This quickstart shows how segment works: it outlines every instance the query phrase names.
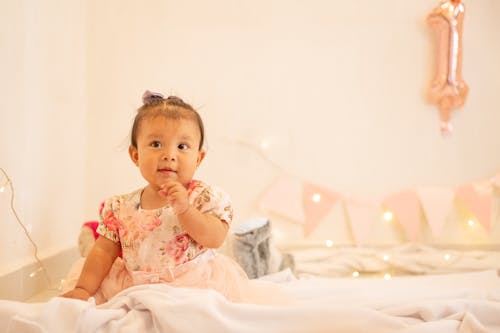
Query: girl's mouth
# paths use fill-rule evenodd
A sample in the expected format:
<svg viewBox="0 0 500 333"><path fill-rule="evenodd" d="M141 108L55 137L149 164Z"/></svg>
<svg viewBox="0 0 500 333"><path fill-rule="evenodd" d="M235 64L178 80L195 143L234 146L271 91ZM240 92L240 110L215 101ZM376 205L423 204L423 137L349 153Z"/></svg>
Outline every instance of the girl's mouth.
<svg viewBox="0 0 500 333"><path fill-rule="evenodd" d="M158 169L158 172L163 175L167 176L171 176L176 175L176 171L173 170L168 168L163 168L165 169Z"/></svg>

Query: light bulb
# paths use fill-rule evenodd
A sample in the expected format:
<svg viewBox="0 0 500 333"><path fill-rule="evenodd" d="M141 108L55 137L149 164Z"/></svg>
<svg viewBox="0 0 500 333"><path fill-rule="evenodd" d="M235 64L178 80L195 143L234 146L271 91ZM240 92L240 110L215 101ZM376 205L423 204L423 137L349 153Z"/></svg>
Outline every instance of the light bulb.
<svg viewBox="0 0 500 333"><path fill-rule="evenodd" d="M384 276L385 281L386 280L390 280L392 278L390 274L388 273L387 272Z"/></svg>
<svg viewBox="0 0 500 333"><path fill-rule="evenodd" d="M332 240L326 240L325 245L328 247L332 247L334 243Z"/></svg>
<svg viewBox="0 0 500 333"><path fill-rule="evenodd" d="M384 219L389 222L390 221L393 219L393 215L392 212L388 211L384 213Z"/></svg>
<svg viewBox="0 0 500 333"><path fill-rule="evenodd" d="M359 277L359 272L358 271L354 271L352 274L352 276L356 278Z"/></svg>
<svg viewBox="0 0 500 333"><path fill-rule="evenodd" d="M386 261L390 260L389 259L389 255L385 254L383 256L383 260Z"/></svg>
<svg viewBox="0 0 500 333"><path fill-rule="evenodd" d="M39 272L42 270L42 267L39 267L38 269L29 274L30 279L31 278L35 276Z"/></svg>
<svg viewBox="0 0 500 333"><path fill-rule="evenodd" d="M5 192L6 188L6 187L9 183L9 179L7 179L0 187L0 193L1 193Z"/></svg>
<svg viewBox="0 0 500 333"><path fill-rule="evenodd" d="M312 196L312 200L315 202L319 202L321 199L321 195L317 193Z"/></svg>
<svg viewBox="0 0 500 333"><path fill-rule="evenodd" d="M60 279L58 289L60 291L62 291L65 285L66 281L65 279Z"/></svg>
<svg viewBox="0 0 500 333"><path fill-rule="evenodd" d="M472 220L468 220L467 222L468 226L472 227L473 225L474 227L475 222Z"/></svg>
<svg viewBox="0 0 500 333"><path fill-rule="evenodd" d="M449 259L450 261L451 255L447 253L444 255L444 259L448 261Z"/></svg>

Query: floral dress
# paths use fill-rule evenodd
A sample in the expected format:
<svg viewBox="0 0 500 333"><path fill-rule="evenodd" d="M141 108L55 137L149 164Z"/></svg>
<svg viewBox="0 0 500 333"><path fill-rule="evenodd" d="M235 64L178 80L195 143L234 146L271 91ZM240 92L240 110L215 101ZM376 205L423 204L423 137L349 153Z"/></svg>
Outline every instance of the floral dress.
<svg viewBox="0 0 500 333"><path fill-rule="evenodd" d="M142 188L131 193L112 197L104 202L100 210L100 220L97 232L104 237L121 244L122 258L117 258L107 277L101 286L100 291L105 301L121 290L132 285L163 282L164 283L179 284L179 280L189 270L193 270L193 266L202 262L207 262L215 256L214 252L197 243L182 227L171 207L167 206L150 210L142 209L140 203ZM188 187L188 202L202 213L209 213L230 224L233 218L233 211L229 197L223 191L198 180L192 180ZM194 286L199 283L191 280L180 283L182 285ZM237 276L245 276L240 267L236 267Z"/></svg>

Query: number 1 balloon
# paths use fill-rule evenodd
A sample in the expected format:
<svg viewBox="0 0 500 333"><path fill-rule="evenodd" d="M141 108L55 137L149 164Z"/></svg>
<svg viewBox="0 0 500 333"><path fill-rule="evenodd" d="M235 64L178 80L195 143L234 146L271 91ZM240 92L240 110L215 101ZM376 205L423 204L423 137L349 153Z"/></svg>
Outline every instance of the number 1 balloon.
<svg viewBox="0 0 500 333"><path fill-rule="evenodd" d="M451 133L452 127L450 120L452 111L460 108L464 105L468 90L468 86L463 80L461 72L462 62L462 30L465 7L463 3L459 0L442 0L427 18L428 22L434 33L436 45L436 73L431 85L429 93L430 101L438 106L440 114L440 128L443 135Z"/></svg>

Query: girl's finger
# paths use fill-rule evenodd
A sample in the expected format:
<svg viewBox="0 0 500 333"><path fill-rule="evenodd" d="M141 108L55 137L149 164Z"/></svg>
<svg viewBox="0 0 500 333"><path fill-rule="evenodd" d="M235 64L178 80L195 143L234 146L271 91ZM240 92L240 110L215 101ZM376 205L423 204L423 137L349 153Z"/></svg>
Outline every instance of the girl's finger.
<svg viewBox="0 0 500 333"><path fill-rule="evenodd" d="M168 182L163 185L163 189L166 190L167 193L171 191L173 189L177 188L179 186L183 186L179 183L174 181L170 182Z"/></svg>

